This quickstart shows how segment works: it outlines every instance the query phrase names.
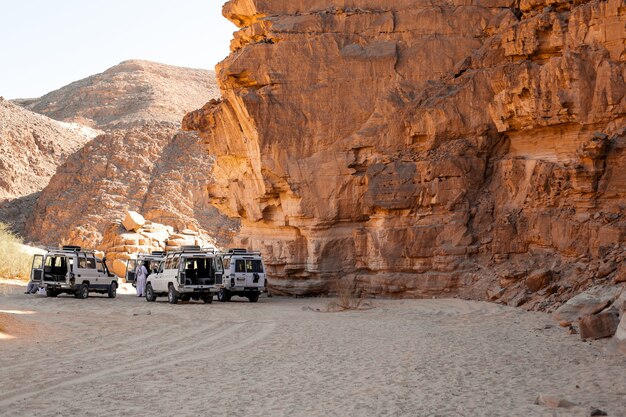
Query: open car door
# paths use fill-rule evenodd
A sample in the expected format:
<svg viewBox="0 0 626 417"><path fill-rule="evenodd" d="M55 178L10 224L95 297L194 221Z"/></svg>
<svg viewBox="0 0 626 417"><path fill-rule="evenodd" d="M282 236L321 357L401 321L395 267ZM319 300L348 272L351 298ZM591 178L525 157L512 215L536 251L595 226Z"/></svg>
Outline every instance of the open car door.
<svg viewBox="0 0 626 417"><path fill-rule="evenodd" d="M130 283L134 285L136 281L136 274L137 260L133 259L131 259L127 261L126 277L125 275L126 283Z"/></svg>
<svg viewBox="0 0 626 417"><path fill-rule="evenodd" d="M44 274L44 256L42 255L38 254L34 256L31 271L31 281L40 282L42 281Z"/></svg>

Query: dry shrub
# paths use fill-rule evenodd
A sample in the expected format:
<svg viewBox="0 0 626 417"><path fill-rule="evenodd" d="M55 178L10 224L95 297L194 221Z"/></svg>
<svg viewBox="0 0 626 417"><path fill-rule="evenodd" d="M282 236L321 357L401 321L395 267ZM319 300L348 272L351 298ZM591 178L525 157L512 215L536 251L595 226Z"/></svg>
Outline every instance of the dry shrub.
<svg viewBox="0 0 626 417"><path fill-rule="evenodd" d="M32 256L21 249L21 240L9 231L8 227L4 224L0 222L0 277L23 279L24 280L29 279L32 260Z"/></svg>
<svg viewBox="0 0 626 417"><path fill-rule="evenodd" d="M357 283L354 279L352 282L346 280L344 281L341 280L336 282L335 289L337 299L328 303L326 311L329 312L336 312L352 310L365 310L373 308L372 304L370 302L366 301L365 294L362 290L357 287Z"/></svg>

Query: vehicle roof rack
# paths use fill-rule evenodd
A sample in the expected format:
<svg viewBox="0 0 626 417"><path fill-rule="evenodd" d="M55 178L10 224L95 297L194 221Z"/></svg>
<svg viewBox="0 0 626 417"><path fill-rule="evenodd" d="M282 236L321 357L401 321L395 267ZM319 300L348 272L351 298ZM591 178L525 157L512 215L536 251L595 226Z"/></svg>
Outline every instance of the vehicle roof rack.
<svg viewBox="0 0 626 417"><path fill-rule="evenodd" d="M230 248L232 249L228 249L228 253L248 253L248 250L244 248Z"/></svg>
<svg viewBox="0 0 626 417"><path fill-rule="evenodd" d="M61 247L46 247L45 249L49 252L71 252L76 253L95 254L96 251L94 250L87 249L83 249L79 246L67 245L65 245Z"/></svg>
<svg viewBox="0 0 626 417"><path fill-rule="evenodd" d="M178 249L173 250L171 251L166 252L168 253L215 253L215 249L213 248L203 248L197 245L189 245L185 246L182 246Z"/></svg>
<svg viewBox="0 0 626 417"><path fill-rule="evenodd" d="M245 249L237 248L233 248L235 249L229 249L226 253L230 255L237 255L235 254L244 255L261 255L261 251L252 251Z"/></svg>
<svg viewBox="0 0 626 417"><path fill-rule="evenodd" d="M163 256L167 253L164 251L153 251L149 254L151 255L156 256Z"/></svg>

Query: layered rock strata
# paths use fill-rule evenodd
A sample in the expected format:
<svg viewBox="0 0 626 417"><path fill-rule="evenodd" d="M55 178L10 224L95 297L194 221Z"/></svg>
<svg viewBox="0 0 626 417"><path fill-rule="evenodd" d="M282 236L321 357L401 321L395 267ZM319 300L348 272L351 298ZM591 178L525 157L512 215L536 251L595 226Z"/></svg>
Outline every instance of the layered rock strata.
<svg viewBox="0 0 626 417"><path fill-rule="evenodd" d="M328 291L341 281L352 280L369 293L404 296L457 295L546 310L592 284L613 281L626 247L626 163L625 39L626 9L620 0L594 1L501 0L436 2L419 0L381 1L365 0L294 2L276 0L229 0L223 14L240 27L231 44L232 54L216 68L223 100L214 100L184 118L184 129L200 131L216 158L214 169L215 182L209 188L211 202L226 214L242 219L240 243L264 252L275 292L310 294Z"/></svg>

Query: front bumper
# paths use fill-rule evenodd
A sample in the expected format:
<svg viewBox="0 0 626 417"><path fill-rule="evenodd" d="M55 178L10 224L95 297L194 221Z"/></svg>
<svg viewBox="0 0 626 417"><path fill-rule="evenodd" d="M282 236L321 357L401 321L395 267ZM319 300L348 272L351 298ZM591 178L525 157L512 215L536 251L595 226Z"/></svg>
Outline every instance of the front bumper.
<svg viewBox="0 0 626 417"><path fill-rule="evenodd" d="M220 290L217 287L213 286L183 286L185 287L180 287L178 288L178 292L182 294L189 294L216 293Z"/></svg>

